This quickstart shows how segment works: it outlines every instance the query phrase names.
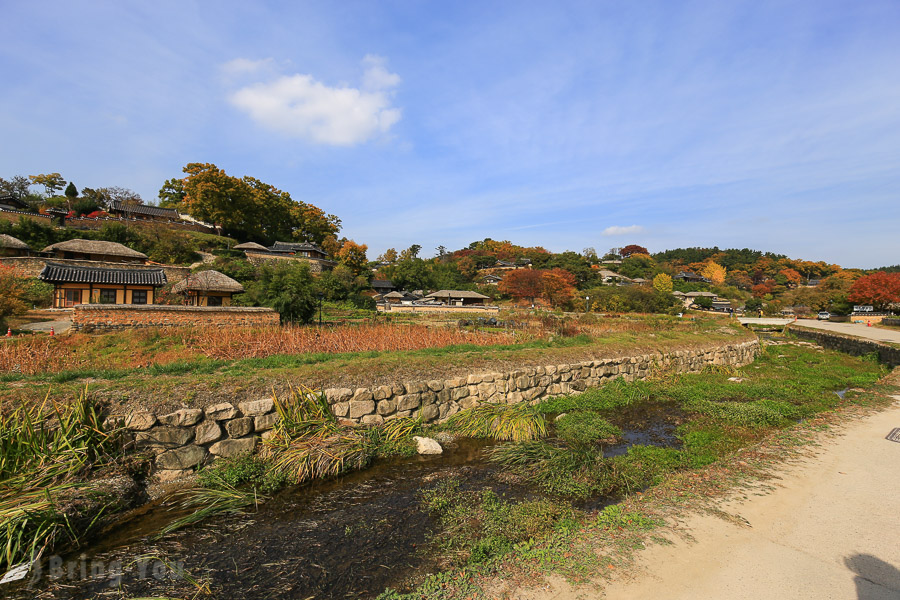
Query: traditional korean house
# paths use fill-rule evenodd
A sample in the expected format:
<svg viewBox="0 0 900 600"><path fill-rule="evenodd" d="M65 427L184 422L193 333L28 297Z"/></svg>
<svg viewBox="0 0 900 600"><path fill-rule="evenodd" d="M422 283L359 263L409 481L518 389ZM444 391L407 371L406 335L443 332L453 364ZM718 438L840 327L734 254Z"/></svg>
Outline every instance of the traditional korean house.
<svg viewBox="0 0 900 600"><path fill-rule="evenodd" d="M456 306L484 306L489 297L476 292L464 290L441 290L425 296L426 300L435 300L447 305Z"/></svg>
<svg viewBox="0 0 900 600"><path fill-rule="evenodd" d="M0 234L0 256L6 257L29 256L32 254L31 248L26 244L20 240L12 236L5 234Z"/></svg>
<svg viewBox="0 0 900 600"><path fill-rule="evenodd" d="M0 197L0 210L11 211L30 211L31 209L29 205L25 202L12 195L4 195Z"/></svg>
<svg viewBox="0 0 900 600"><path fill-rule="evenodd" d="M146 264L148 256L144 254L129 248L121 244L113 242L78 239L73 239L45 247L41 252L58 259L90 260L91 261L133 264Z"/></svg>
<svg viewBox="0 0 900 600"><path fill-rule="evenodd" d="M156 206L117 201L112 201L108 212L112 215L121 218L137 220L143 220L167 222L180 221L181 217L177 210L170 208L163 208Z"/></svg>
<svg viewBox="0 0 900 600"><path fill-rule="evenodd" d="M383 296L387 294L396 290L396 286L389 280L385 280L373 279L371 282L371 288L378 294Z"/></svg>
<svg viewBox="0 0 900 600"><path fill-rule="evenodd" d="M172 287L174 293L185 294L185 305L196 306L230 306L233 294L243 292L244 288L239 282L215 270L208 270L200 272L193 273Z"/></svg>
<svg viewBox="0 0 900 600"><path fill-rule="evenodd" d="M249 260L255 264L262 261L285 260L293 260L309 264L312 272L316 273L332 269L337 263L327 258L327 253L320 247L315 244L309 243L277 242L268 248L252 242L235 245L234 249L243 251Z"/></svg>
<svg viewBox="0 0 900 600"><path fill-rule="evenodd" d="M54 285L54 308L62 308L91 303L116 304L154 304L156 290L166 284L166 275L162 269L112 268L91 267L47 262L39 276L40 280Z"/></svg>

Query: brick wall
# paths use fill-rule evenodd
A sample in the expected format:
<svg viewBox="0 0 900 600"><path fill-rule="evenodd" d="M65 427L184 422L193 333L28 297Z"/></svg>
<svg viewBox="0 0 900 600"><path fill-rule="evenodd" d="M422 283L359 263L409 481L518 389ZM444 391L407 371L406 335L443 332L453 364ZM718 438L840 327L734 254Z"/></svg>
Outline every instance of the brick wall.
<svg viewBox="0 0 900 600"><path fill-rule="evenodd" d="M209 307L146 305L92 305L75 305L73 312L73 330L86 332L118 330L132 328L159 327L185 327L189 326L212 327L262 327L278 325L280 321L278 313L269 308L251 307Z"/></svg>

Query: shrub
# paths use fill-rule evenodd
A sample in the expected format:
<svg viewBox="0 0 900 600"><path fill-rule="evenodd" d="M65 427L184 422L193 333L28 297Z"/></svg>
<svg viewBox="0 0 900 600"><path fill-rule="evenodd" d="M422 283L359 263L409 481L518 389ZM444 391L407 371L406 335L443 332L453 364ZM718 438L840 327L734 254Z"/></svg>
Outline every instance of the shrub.
<svg viewBox="0 0 900 600"><path fill-rule="evenodd" d="M556 422L556 435L570 444L585 445L599 442L614 443L622 434L622 430L596 413L588 411L569 412Z"/></svg>

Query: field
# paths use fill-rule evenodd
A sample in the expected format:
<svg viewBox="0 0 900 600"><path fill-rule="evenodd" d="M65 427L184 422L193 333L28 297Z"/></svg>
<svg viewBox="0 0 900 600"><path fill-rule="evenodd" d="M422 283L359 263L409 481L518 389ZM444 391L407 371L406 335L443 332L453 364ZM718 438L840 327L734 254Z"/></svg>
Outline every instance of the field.
<svg viewBox="0 0 900 600"><path fill-rule="evenodd" d="M611 356L627 351L641 352L692 347L721 340L736 341L751 338L749 333L720 319L683 320L666 317L586 318L549 316L505 321L507 327L460 326L428 319L417 322L364 322L331 327L295 327L253 330L140 330L100 335L73 334L68 336L21 338L0 341L0 404L43 401L45 396L61 400L76 397L87 384L95 397L119 407L167 407L198 406L224 400L240 400L297 385L312 387L358 387L403 381L456 377L478 370L495 370Z"/></svg>

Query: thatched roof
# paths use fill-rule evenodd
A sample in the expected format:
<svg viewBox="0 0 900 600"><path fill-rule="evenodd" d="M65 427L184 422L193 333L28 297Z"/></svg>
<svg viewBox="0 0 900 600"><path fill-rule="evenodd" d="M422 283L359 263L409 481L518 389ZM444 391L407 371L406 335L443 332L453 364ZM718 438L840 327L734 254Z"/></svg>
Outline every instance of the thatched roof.
<svg viewBox="0 0 900 600"><path fill-rule="evenodd" d="M121 244L113 242L78 239L74 239L47 246L41 252L53 252L58 251L88 254L105 255L147 259L147 255L129 248Z"/></svg>
<svg viewBox="0 0 900 600"><path fill-rule="evenodd" d="M257 250L269 252L269 248L257 243L253 242L246 242L234 246L233 249L238 250Z"/></svg>
<svg viewBox="0 0 900 600"><path fill-rule="evenodd" d="M0 248L8 248L22 250L30 250L30 248L27 244L16 238L12 236L5 234L0 234Z"/></svg>
<svg viewBox="0 0 900 600"><path fill-rule="evenodd" d="M173 286L172 291L176 293L180 293L188 290L206 292L229 292L236 293L245 291L243 286L235 280L215 270L208 270L191 274L187 277Z"/></svg>

